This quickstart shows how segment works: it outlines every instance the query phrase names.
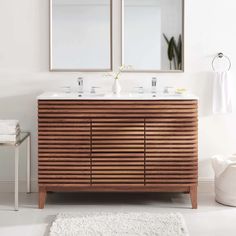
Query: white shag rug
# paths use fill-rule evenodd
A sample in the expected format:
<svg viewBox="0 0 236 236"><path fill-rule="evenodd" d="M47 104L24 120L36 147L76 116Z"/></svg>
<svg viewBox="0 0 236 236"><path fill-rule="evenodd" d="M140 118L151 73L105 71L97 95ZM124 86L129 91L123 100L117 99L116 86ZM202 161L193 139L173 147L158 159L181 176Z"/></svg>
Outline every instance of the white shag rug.
<svg viewBox="0 0 236 236"><path fill-rule="evenodd" d="M187 236L189 235L187 230L183 216L179 213L164 214L146 213L106 213L86 214L88 215L80 214L72 214L60 213L56 218L51 227L50 232L50 236Z"/></svg>

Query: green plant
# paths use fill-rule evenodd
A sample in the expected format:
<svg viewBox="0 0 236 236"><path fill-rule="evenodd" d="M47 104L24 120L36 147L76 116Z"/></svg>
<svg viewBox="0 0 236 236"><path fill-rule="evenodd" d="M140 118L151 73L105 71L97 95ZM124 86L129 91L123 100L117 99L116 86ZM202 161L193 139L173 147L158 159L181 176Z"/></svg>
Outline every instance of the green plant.
<svg viewBox="0 0 236 236"><path fill-rule="evenodd" d="M181 35L179 35L178 42L177 44L176 41L174 37L171 37L169 40L165 34L163 34L165 40L168 46L167 51L167 53L168 59L170 63L170 68L172 71L172 65L174 65L174 69L176 69L180 70L182 67L182 39Z"/></svg>

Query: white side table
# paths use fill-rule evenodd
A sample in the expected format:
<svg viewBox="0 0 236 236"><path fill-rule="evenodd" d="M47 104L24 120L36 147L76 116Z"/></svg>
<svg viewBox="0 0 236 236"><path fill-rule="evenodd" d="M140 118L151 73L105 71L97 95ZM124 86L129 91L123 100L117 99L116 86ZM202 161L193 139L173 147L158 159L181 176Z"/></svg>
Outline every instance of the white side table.
<svg viewBox="0 0 236 236"><path fill-rule="evenodd" d="M19 181L18 177L19 169L19 148L21 144L25 141L27 141L27 193L30 193L31 191L31 185L30 181L31 171L31 137L29 132L22 132L21 131L19 140L16 142L0 142L0 146L10 146L14 147L15 151L15 210L18 211L19 199L18 201L19 191L18 187L19 185Z"/></svg>

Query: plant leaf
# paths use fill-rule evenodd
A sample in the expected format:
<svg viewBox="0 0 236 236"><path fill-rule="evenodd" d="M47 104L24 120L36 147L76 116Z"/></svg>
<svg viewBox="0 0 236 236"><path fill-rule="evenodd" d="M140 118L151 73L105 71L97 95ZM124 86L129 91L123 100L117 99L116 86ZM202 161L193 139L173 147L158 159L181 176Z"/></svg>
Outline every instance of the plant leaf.
<svg viewBox="0 0 236 236"><path fill-rule="evenodd" d="M177 44L175 39L173 36L173 46L175 53L178 59L179 52Z"/></svg>
<svg viewBox="0 0 236 236"><path fill-rule="evenodd" d="M177 48L178 46L178 53L179 51L178 56L178 61L179 67L181 65L182 61L182 37L183 36L179 35L178 44Z"/></svg>
<svg viewBox="0 0 236 236"><path fill-rule="evenodd" d="M174 57L174 37L172 37L169 42L168 51L168 57L169 61L172 61Z"/></svg>
<svg viewBox="0 0 236 236"><path fill-rule="evenodd" d="M163 33L164 38L167 44L169 45L169 41L170 42L166 35Z"/></svg>
<svg viewBox="0 0 236 236"><path fill-rule="evenodd" d="M174 54L175 68L176 69L180 68L179 67L179 52L180 54L176 41L174 37L173 42Z"/></svg>

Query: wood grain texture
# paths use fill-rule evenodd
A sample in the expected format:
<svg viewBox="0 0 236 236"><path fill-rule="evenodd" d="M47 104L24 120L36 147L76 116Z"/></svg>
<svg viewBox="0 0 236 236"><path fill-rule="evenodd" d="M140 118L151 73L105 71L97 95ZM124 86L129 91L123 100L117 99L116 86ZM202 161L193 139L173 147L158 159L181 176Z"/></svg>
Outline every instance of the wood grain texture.
<svg viewBox="0 0 236 236"><path fill-rule="evenodd" d="M198 119L197 112L199 103L195 100L131 101L107 101L61 100L39 100L38 105L38 175L40 194L39 207L43 208L46 195L45 191L55 190L60 191L66 190L91 191L170 191L190 192L193 208L196 208L197 200L198 152Z"/></svg>

